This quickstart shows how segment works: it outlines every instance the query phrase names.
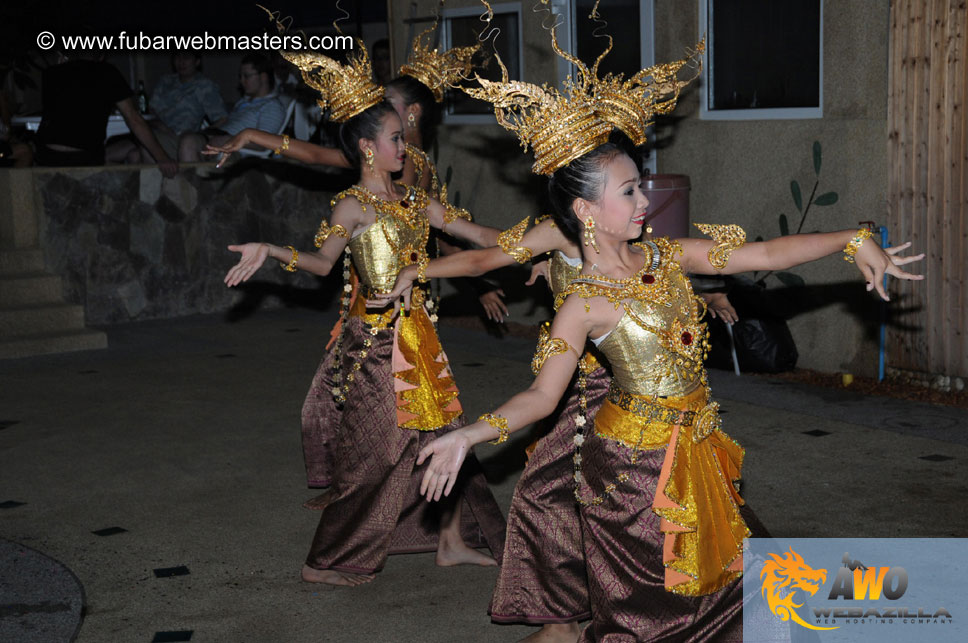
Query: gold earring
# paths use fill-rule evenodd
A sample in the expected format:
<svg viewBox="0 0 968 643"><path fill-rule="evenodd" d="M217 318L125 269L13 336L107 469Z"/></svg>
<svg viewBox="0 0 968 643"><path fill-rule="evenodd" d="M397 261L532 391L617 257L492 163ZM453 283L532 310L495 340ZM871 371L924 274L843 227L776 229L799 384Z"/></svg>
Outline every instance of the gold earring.
<svg viewBox="0 0 968 643"><path fill-rule="evenodd" d="M408 125L412 128L416 126L416 120L413 112L410 112L408 116Z"/></svg>
<svg viewBox="0 0 968 643"><path fill-rule="evenodd" d="M647 234L651 234L653 231L653 229L651 225L647 224L646 227L646 232Z"/></svg>
<svg viewBox="0 0 968 643"><path fill-rule="evenodd" d="M371 148L365 148L365 160L369 170L374 172L374 154Z"/></svg>
<svg viewBox="0 0 968 643"><path fill-rule="evenodd" d="M599 254L599 250L595 235L595 220L590 216L584 221L583 241L585 246L591 245L595 252Z"/></svg>

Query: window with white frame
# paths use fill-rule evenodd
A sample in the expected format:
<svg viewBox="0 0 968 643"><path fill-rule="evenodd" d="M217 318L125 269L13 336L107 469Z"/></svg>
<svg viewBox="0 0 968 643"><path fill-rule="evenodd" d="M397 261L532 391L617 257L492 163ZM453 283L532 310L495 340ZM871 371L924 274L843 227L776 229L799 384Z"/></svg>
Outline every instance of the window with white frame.
<svg viewBox="0 0 968 643"><path fill-rule="evenodd" d="M523 67L523 41L521 25L521 4L517 2L492 3L494 14L489 29L499 29L498 37L489 39L485 45L490 52L495 47L512 79L521 79ZM444 48L471 46L478 43L480 34L487 26L481 19L482 7L444 9L442 16L442 39ZM444 109L444 122L450 124L494 122L493 106L489 103L472 98L462 91L447 91ZM488 80L501 80L501 69L492 59L485 65L477 64L469 76L473 78L475 73Z"/></svg>
<svg viewBox="0 0 968 643"><path fill-rule="evenodd" d="M698 0L700 9L700 31L706 35L707 46L704 58L704 85L701 98L701 118L711 120L801 119L823 117L823 17L821 0Z"/></svg>
<svg viewBox="0 0 968 643"><path fill-rule="evenodd" d="M552 10L566 19L558 33L559 45L565 50L573 53L590 67L608 45L607 34L612 36L612 49L601 62L598 71L600 77L609 74L620 74L628 79L640 70L655 65L654 40L654 0L611 0L599 3L594 0L551 0ZM648 143L642 154L643 169L656 172L655 145L655 129L651 127L647 135ZM575 71L572 65L563 60L558 65L559 84L569 74L573 75ZM594 21L588 17L597 3L600 19Z"/></svg>

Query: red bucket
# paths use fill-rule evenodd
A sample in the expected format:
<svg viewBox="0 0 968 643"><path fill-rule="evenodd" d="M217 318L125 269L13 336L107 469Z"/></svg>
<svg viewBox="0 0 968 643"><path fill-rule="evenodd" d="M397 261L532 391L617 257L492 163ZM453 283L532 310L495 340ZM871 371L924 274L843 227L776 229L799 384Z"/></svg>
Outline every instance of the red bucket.
<svg viewBox="0 0 968 643"><path fill-rule="evenodd" d="M641 183L642 189L649 202L647 209L647 223L653 228L652 237L663 236L673 238L689 237L689 201L690 181L688 176L675 174L647 174L642 176Z"/></svg>

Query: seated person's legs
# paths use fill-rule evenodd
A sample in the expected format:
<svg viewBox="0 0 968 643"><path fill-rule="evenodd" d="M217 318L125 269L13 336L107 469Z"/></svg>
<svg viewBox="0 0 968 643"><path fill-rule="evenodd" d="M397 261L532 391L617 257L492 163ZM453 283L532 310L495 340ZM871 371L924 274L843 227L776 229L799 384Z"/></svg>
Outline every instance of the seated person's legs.
<svg viewBox="0 0 968 643"><path fill-rule="evenodd" d="M179 161L186 162L196 162L205 160L201 153L207 144L219 145L223 144L229 140L231 136L223 131L216 128L210 128L202 132L182 135L179 140Z"/></svg>
<svg viewBox="0 0 968 643"><path fill-rule="evenodd" d="M105 161L108 163L136 163L140 162L140 153L136 142L133 136L125 136L123 137L114 137L111 141L105 148Z"/></svg>
<svg viewBox="0 0 968 643"><path fill-rule="evenodd" d="M168 127L159 120L155 120L150 123L151 129L157 140L164 150L171 158L180 160L180 137ZM145 146L139 146L137 162L148 164L154 163L155 160Z"/></svg>

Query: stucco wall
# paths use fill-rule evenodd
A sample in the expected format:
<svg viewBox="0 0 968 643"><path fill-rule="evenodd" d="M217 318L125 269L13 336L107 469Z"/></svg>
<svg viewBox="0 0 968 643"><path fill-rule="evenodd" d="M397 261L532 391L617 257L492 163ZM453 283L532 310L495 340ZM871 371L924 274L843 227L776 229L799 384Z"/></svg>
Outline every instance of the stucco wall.
<svg viewBox="0 0 968 643"><path fill-rule="evenodd" d="M785 213L794 226L800 219L791 197L790 182L795 178L807 194L815 181L811 149L814 140L823 146L823 163L818 194L836 190L840 200L833 206L812 208L803 231L849 229L866 219L885 224L887 188L887 104L889 3L882 0L828 0L824 1L823 118L798 120L712 121L699 119L698 92L692 91L676 110L680 118L672 145L658 154L659 172L688 174L692 180L691 215L692 221L741 224L751 238L778 235L778 214ZM800 366L827 371L847 371L866 374L876 373L876 341L877 309L871 296L865 292L858 272L836 256L793 270L805 279L811 291L803 299L800 311L789 323L800 352ZM699 37L698 2L656 0L656 60L676 58Z"/></svg>

